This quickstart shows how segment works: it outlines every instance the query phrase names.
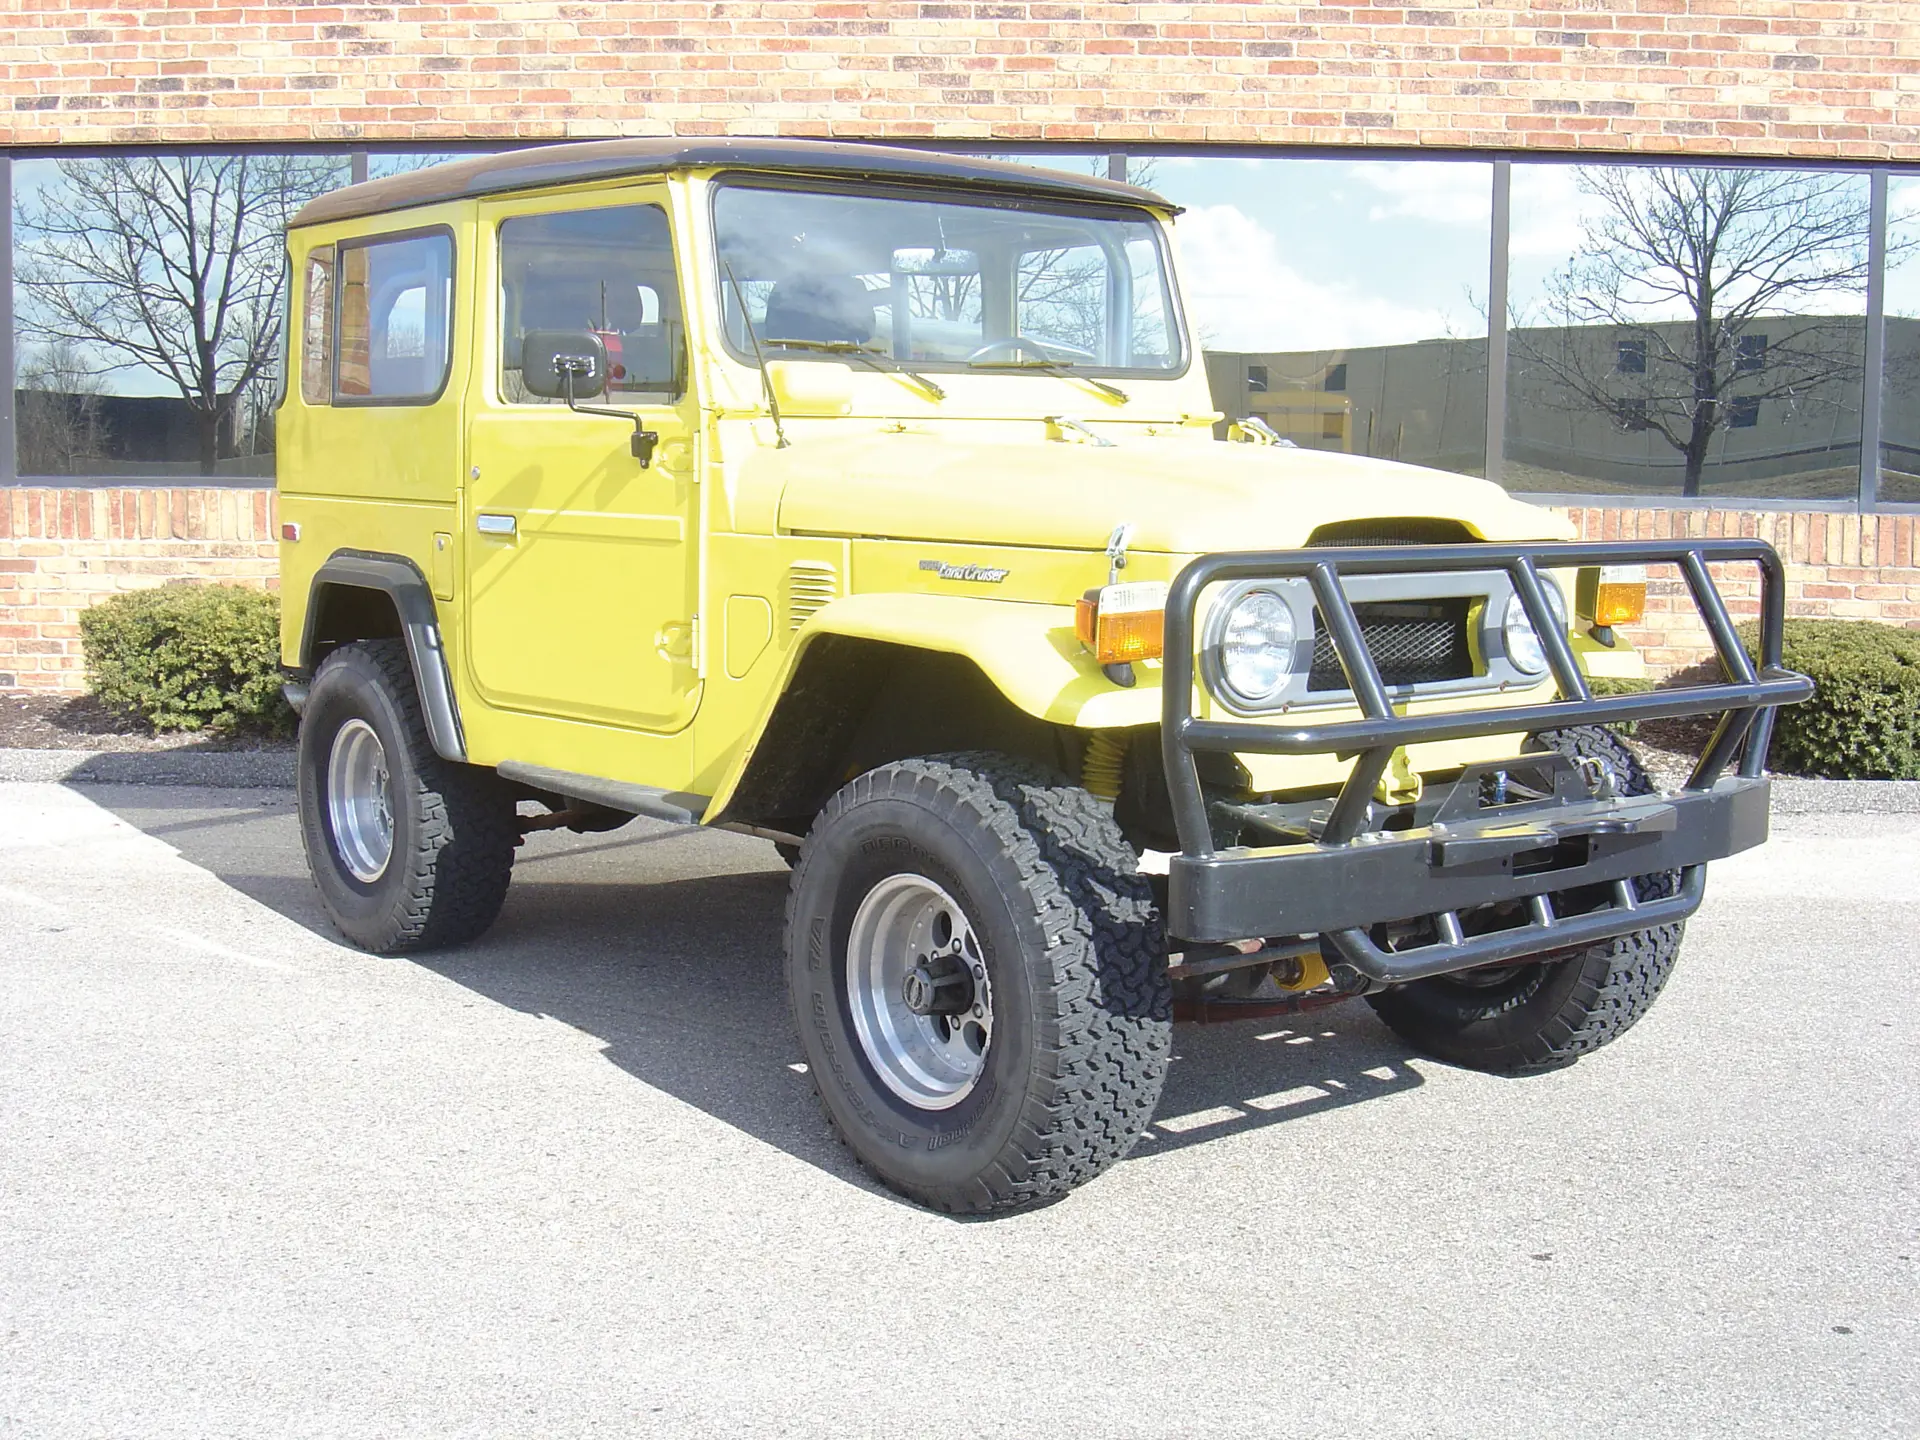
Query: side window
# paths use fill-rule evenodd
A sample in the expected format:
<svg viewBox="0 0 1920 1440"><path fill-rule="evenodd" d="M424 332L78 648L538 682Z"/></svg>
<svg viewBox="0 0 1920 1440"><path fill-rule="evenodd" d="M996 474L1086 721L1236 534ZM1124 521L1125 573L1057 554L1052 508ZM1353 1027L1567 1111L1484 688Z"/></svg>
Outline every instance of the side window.
<svg viewBox="0 0 1920 1440"><path fill-rule="evenodd" d="M445 384L448 366L453 250L450 236L420 235L341 247L335 388L335 401L426 402L437 396Z"/></svg>
<svg viewBox="0 0 1920 1440"><path fill-rule="evenodd" d="M685 391L684 327L670 231L664 210L654 205L633 205L510 218L500 225L502 366L501 395L511 403L564 403L530 395L520 381L521 341L528 331L555 330L595 333L607 349L609 396L634 400L670 401Z"/></svg>
<svg viewBox="0 0 1920 1440"><path fill-rule="evenodd" d="M329 245L309 253L301 298L302 314L300 384L301 399L307 405L327 405L331 397L334 251Z"/></svg>

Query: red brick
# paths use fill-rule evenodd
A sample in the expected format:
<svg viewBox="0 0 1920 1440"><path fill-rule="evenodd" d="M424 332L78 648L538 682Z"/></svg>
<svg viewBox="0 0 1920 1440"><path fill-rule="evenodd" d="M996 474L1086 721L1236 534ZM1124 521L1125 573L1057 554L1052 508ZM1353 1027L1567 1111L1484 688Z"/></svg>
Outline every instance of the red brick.
<svg viewBox="0 0 1920 1440"><path fill-rule="evenodd" d="M1646 0L1624 15L1496 4L1452 9L1257 7L1217 0L1177 7L975 6L926 13L902 4L657 5L631 0L560 12L528 35L523 6L395 4L368 25L359 11L262 6L174 12L164 27L138 9L80 11L39 1L10 8L0 90L0 118L0 145L581 137L595 133L781 133L854 138L1044 135L1092 140L1187 138L1198 124L1233 142L1360 144L1390 135L1395 144L1765 155L1818 154L1872 162L1920 160L1920 125L1885 98L1890 78L1915 71L1911 28L1868 25L1864 3L1800 5L1788 20L1735 13L1750 6ZM1195 89L1222 88L1246 101L1225 125L1164 99L1174 73ZM1393 102L1454 96L1468 85L1484 109ZM1573 95L1580 114L1536 114L1533 103ZM68 32L79 17L100 40L75 44ZM1288 70L1276 90L1239 88ZM1073 123L1025 117L1070 111Z"/></svg>

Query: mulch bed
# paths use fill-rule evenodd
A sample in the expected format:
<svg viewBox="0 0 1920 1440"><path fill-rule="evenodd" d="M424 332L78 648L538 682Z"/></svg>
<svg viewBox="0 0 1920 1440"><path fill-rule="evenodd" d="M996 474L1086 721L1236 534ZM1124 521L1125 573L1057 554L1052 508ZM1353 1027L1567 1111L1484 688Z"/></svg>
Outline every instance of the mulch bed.
<svg viewBox="0 0 1920 1440"><path fill-rule="evenodd" d="M0 695L0 748L130 752L182 750L215 751L290 751L292 740L244 736L226 737L207 732L171 732L156 734L140 718L108 709L90 696Z"/></svg>

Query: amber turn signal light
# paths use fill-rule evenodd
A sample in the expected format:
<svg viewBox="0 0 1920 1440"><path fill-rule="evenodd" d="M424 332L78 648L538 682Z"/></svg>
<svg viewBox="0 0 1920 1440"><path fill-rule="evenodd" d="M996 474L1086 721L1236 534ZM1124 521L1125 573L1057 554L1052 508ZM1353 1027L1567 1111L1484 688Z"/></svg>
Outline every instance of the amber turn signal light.
<svg viewBox="0 0 1920 1440"><path fill-rule="evenodd" d="M1127 663L1161 657L1164 646L1164 611L1168 591L1165 582L1116 583L1088 591L1076 604L1076 633L1083 646L1102 664Z"/></svg>
<svg viewBox="0 0 1920 1440"><path fill-rule="evenodd" d="M1578 572L1576 590L1576 608L1579 615L1596 626L1607 627L1638 624L1643 619L1646 605L1647 584L1645 568L1638 566L1585 567Z"/></svg>

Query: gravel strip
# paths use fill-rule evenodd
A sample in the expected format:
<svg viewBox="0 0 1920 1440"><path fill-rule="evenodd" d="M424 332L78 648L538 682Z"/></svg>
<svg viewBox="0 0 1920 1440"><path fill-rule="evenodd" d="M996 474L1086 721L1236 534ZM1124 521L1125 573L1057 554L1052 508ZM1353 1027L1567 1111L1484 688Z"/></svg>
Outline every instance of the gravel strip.
<svg viewBox="0 0 1920 1440"><path fill-rule="evenodd" d="M295 757L291 751L198 751L186 750L123 752L0 748L0 782L100 783L242 788L291 788L295 782Z"/></svg>

